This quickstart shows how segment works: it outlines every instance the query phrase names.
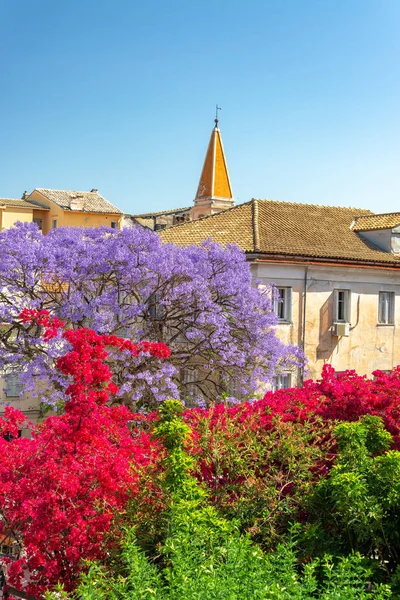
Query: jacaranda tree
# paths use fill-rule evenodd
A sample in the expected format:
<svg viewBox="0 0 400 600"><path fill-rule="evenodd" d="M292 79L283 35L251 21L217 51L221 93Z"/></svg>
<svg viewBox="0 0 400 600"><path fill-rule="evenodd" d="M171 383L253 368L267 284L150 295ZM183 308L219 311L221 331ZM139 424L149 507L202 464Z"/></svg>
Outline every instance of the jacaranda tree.
<svg viewBox="0 0 400 600"><path fill-rule="evenodd" d="M33 224L20 224L0 234L0 367L19 371L26 390L38 388L42 400L53 403L63 399L68 378L54 368L54 361L68 349L67 341L58 337L47 340L42 339L40 323L32 323L28 328L19 315L23 308L49 311L65 322L67 328L89 327L101 334L116 334L131 339L144 339L167 343L171 351L170 359L160 362L156 356L149 360L117 352L110 354L115 383L119 386L118 402L132 403L133 408L150 407L170 396L200 402L218 401L222 397L242 397L253 393L263 381L269 380L279 366L301 362L301 353L297 348L285 346L277 339L273 327L276 321L268 291L262 292L253 285L249 266L243 253L235 246L224 248L209 241L200 246L185 248L162 244L157 234L141 227L117 231L106 229L59 228L44 237Z"/></svg>

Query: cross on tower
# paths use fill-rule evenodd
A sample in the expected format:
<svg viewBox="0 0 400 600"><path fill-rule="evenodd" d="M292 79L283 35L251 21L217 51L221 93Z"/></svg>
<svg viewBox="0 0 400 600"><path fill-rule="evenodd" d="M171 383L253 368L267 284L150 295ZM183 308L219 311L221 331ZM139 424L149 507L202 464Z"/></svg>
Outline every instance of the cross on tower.
<svg viewBox="0 0 400 600"><path fill-rule="evenodd" d="M215 125L215 127L218 127L218 111L221 110L221 106L220 108L217 103L216 108Z"/></svg>

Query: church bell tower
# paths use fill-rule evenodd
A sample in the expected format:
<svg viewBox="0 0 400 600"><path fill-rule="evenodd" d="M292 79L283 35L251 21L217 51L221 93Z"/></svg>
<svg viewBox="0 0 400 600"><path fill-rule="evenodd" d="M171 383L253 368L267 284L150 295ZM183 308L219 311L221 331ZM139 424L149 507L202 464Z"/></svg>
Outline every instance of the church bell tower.
<svg viewBox="0 0 400 600"><path fill-rule="evenodd" d="M191 210L191 219L195 220L208 215L212 215L234 206L234 201L222 141L220 129L218 127L218 117L216 116L215 121L215 125L212 131L194 203L194 205Z"/></svg>

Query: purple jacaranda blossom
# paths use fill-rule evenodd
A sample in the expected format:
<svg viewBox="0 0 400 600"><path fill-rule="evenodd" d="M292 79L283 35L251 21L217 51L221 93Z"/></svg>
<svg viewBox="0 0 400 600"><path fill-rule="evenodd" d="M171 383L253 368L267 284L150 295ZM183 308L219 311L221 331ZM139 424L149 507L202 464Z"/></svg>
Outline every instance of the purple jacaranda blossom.
<svg viewBox="0 0 400 600"><path fill-rule="evenodd" d="M260 290L252 282L250 267L240 249L233 245L223 248L209 240L198 246L182 248L171 244L163 245L155 232L138 226L120 231L104 228L59 228L44 237L34 224L18 224L0 235L0 368L19 369L24 386L39 395L44 402L55 403L65 399L64 391L69 381L54 368L55 360L67 351L67 344L60 336L44 344L38 327L24 325L17 317L24 307L49 310L72 328L89 327L100 333L116 334L134 340L145 339L167 343L171 350L171 358L163 361L147 357L134 358L127 354L112 351L109 358L120 393L114 401L129 403L134 409L151 408L167 397L175 397L191 403L219 402L224 397L247 398L252 396L262 383L270 381L277 368L303 365L303 356L298 348L284 345L275 334L276 317L273 313L270 290Z"/></svg>

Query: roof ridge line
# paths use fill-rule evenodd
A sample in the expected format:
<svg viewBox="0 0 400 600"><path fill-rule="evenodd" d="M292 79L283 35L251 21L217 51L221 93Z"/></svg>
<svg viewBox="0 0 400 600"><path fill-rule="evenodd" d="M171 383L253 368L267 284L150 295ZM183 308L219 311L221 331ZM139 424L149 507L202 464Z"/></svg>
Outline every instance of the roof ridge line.
<svg viewBox="0 0 400 600"><path fill-rule="evenodd" d="M260 251L260 246L259 223L258 199L252 199L252 215L253 233L253 237L254 251L256 252Z"/></svg>
<svg viewBox="0 0 400 600"><path fill-rule="evenodd" d="M361 215L357 217L354 218L356 219L364 218L377 217L393 215L400 215L400 211L392 211L394 212L380 213L373 213L369 215Z"/></svg>
<svg viewBox="0 0 400 600"><path fill-rule="evenodd" d="M370 214L360 215L365 217L376 216L376 214L369 210L371 209L345 206L327 205L311 203L301 202L296 202L284 200L280 200L261 198L257 198L253 197L252 200L256 200L262 202L270 202L284 204L288 205L303 206L311 207L312 206L322 208L334 208L348 210L353 210L362 211L360 210L370 211ZM392 214L391 212L387 214Z"/></svg>

